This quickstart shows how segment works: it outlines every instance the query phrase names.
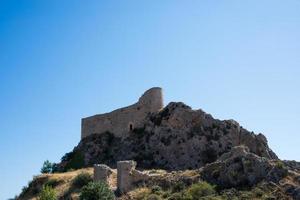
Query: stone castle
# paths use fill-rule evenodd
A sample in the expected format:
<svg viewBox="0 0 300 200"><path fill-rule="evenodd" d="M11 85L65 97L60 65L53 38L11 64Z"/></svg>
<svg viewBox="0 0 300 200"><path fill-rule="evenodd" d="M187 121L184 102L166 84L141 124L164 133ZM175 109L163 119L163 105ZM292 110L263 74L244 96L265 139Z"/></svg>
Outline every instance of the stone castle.
<svg viewBox="0 0 300 200"><path fill-rule="evenodd" d="M81 139L82 139L93 134L99 134L107 132L113 133L117 137L123 137L135 128L140 126L147 115L150 113L156 112L160 110L164 107L163 100L163 96L162 89L158 87L155 87L148 90L139 98L138 102L130 106L118 109L113 111L109 113L101 114L85 118L82 119L81 130Z"/></svg>

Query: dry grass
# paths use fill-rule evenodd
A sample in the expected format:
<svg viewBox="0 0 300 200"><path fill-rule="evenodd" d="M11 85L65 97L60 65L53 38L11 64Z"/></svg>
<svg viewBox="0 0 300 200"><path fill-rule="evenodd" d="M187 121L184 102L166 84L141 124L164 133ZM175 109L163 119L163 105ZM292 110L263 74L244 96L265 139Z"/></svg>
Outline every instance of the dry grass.
<svg viewBox="0 0 300 200"><path fill-rule="evenodd" d="M32 187L19 199L33 200L37 200L38 193L33 191L37 191L40 190L43 185L50 182L54 182L58 183L54 186L56 193L60 198L62 196L69 191L72 186L72 182L75 177L79 174L84 172L90 174L92 177L93 173L93 168L84 168L86 169L82 169L74 171L62 173L46 174L44 174L34 177L33 183L34 183ZM73 191L70 195L76 199L78 199L78 191Z"/></svg>
<svg viewBox="0 0 300 200"><path fill-rule="evenodd" d="M54 187L53 187L58 197L61 197L67 194L68 195L72 197L72 199L79 199L79 195L80 189L76 188L73 187L72 184L75 177L82 173L87 173L91 175L93 178L93 168L83 168L85 169L81 169L73 171L63 173L45 174L44 174L34 177L33 182L34 183L24 195L20 198L18 199L23 200L37 200L38 192L34 192L36 191L40 191L43 185L48 183L50 182L55 183ZM108 182L108 183L111 188L115 188L117 185L117 179L116 170L114 170L114 173L109 177Z"/></svg>
<svg viewBox="0 0 300 200"><path fill-rule="evenodd" d="M142 188L138 188L134 190L133 190L127 194L128 199L137 200L142 200L151 193L151 190L149 188L143 187Z"/></svg>

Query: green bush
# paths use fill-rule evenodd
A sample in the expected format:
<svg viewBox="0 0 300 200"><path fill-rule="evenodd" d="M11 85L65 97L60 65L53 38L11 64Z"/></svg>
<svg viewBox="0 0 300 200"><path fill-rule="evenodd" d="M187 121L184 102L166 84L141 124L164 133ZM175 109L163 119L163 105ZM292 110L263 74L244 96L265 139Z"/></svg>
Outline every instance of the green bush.
<svg viewBox="0 0 300 200"><path fill-rule="evenodd" d="M155 185L156 186L152 186L151 191L152 193L156 193L156 194L161 192L162 190L163 189L159 186Z"/></svg>
<svg viewBox="0 0 300 200"><path fill-rule="evenodd" d="M170 200L183 200L187 199L186 197L185 199L182 193L174 193L167 199Z"/></svg>
<svg viewBox="0 0 300 200"><path fill-rule="evenodd" d="M185 189L185 184L181 181L176 183L172 186L172 192L174 193L179 192Z"/></svg>
<svg viewBox="0 0 300 200"><path fill-rule="evenodd" d="M162 199L159 195L155 194L150 194L147 198L147 200L162 200Z"/></svg>
<svg viewBox="0 0 300 200"><path fill-rule="evenodd" d="M55 191L52 187L47 186L43 186L43 187L38 197L39 200L57 200L57 197Z"/></svg>
<svg viewBox="0 0 300 200"><path fill-rule="evenodd" d="M163 191L161 195L162 198L164 199L168 199L172 194L173 193L169 190L167 191Z"/></svg>
<svg viewBox="0 0 300 200"><path fill-rule="evenodd" d="M200 183L194 184L186 191L186 195L189 199L196 200L200 199L202 197L208 196L210 195L214 195L216 193L215 188L215 187L206 182L202 182Z"/></svg>
<svg viewBox="0 0 300 200"><path fill-rule="evenodd" d="M92 182L93 179L92 179L91 175L85 172L78 174L74 179L72 183L73 186L80 188L86 185L91 182Z"/></svg>
<svg viewBox="0 0 300 200"><path fill-rule="evenodd" d="M52 163L48 160L46 160L46 162L45 160L41 169L41 173L51 173L53 170L54 163Z"/></svg>
<svg viewBox="0 0 300 200"><path fill-rule="evenodd" d="M112 200L114 199L114 195L112 191L110 189L108 185L103 182L90 182L89 184L85 186L81 189L80 200Z"/></svg>
<svg viewBox="0 0 300 200"><path fill-rule="evenodd" d="M280 169L284 169L285 167L284 163L282 161L278 160L277 162L276 160L276 167Z"/></svg>
<svg viewBox="0 0 300 200"><path fill-rule="evenodd" d="M52 163L52 173L55 173L60 172L59 169L59 167L57 163Z"/></svg>
<svg viewBox="0 0 300 200"><path fill-rule="evenodd" d="M63 183L63 181L55 179L49 179L45 184L45 186L48 186L53 188L60 184L62 181Z"/></svg>
<svg viewBox="0 0 300 200"><path fill-rule="evenodd" d="M84 167L85 161L84 163L84 158L83 154L79 151L74 151L70 153L68 153L62 158L62 162L63 161L67 162L66 166L64 167L64 171L69 171L71 169L75 169L73 170L79 169Z"/></svg>

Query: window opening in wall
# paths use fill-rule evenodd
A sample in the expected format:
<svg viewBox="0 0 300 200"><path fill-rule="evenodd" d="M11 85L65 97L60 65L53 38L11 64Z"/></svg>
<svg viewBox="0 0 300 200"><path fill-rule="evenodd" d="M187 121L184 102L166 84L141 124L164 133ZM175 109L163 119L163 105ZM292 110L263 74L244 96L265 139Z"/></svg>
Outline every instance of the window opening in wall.
<svg viewBox="0 0 300 200"><path fill-rule="evenodd" d="M130 123L129 126L129 130L132 131L133 129L133 124Z"/></svg>

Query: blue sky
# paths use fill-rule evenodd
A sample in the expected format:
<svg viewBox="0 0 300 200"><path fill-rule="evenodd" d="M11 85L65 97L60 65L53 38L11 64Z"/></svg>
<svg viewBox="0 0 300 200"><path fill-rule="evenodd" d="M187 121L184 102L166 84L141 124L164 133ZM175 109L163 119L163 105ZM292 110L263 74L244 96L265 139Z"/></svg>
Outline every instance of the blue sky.
<svg viewBox="0 0 300 200"><path fill-rule="evenodd" d="M165 103L172 101L182 101L196 109L201 108L219 119L235 119L244 127L257 133L262 132L267 136L271 148L283 159L294 159L300 161L299 135L300 113L300 54L300 1L296 0L202 1L170 1L146 1L54 0L0 0L0 154L1 158L0 171L0 199L6 199L20 193L21 189L33 176L38 174L43 161L48 159L57 163L65 153L70 151L80 141L80 118L108 111L134 103L145 90L153 86L163 87L165 94Z"/></svg>

